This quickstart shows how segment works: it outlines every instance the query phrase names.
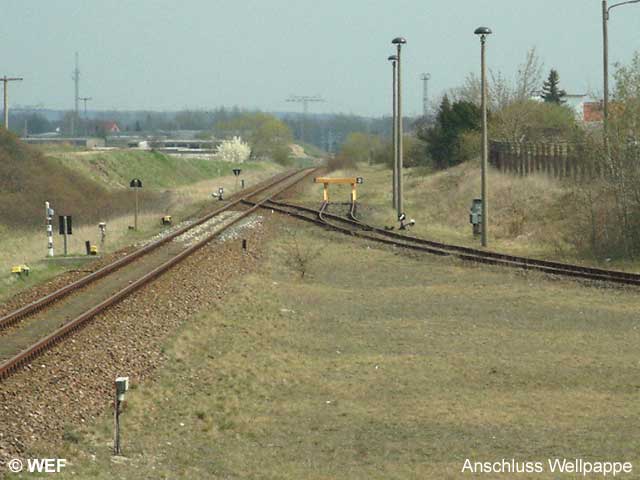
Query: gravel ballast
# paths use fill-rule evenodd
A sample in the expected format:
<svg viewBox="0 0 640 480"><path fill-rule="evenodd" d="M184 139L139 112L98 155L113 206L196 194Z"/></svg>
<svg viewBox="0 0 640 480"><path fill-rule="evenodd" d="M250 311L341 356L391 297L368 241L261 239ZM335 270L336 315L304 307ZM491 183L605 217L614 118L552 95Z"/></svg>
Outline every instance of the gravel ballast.
<svg viewBox="0 0 640 480"><path fill-rule="evenodd" d="M162 345L185 321L203 309L212 306L226 295L228 282L255 269L262 253L261 242L269 229L262 216L254 215L239 225L233 227L221 238L210 243L150 284L144 287L98 316L84 329L38 358L22 371L0 383L0 464L28 450L31 445L46 443L55 444L68 426L80 426L112 408L113 382L116 376L128 375L133 385L147 378L163 363ZM246 254L242 252L240 237L247 240L250 248ZM63 280L55 279L49 286L60 284ZM46 287L37 289L40 294Z"/></svg>

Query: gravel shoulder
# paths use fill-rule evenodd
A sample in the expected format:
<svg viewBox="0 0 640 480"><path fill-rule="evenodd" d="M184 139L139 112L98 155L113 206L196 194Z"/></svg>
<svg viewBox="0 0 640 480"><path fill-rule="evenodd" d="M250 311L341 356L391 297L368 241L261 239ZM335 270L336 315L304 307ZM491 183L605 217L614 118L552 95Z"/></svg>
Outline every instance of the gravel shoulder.
<svg viewBox="0 0 640 480"><path fill-rule="evenodd" d="M97 317L85 329L40 357L22 371L0 384L0 464L36 445L55 445L69 429L93 420L112 405L113 379L120 375L129 375L134 385L149 377L165 360L161 344L196 313L219 302L228 292L227 285L236 278L253 270L260 261L262 254L261 246L269 230L259 216L253 216L234 228L250 245L248 253L242 253L240 241L232 235L212 242L156 280ZM57 278L49 287L64 281Z"/></svg>

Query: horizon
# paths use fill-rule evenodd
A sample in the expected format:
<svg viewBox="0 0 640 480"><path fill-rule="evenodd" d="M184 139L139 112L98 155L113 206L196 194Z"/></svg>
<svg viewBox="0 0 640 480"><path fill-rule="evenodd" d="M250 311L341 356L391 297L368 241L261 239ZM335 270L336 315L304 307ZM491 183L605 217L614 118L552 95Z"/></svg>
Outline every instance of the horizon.
<svg viewBox="0 0 640 480"><path fill-rule="evenodd" d="M531 5L499 0L459 1L451 5L423 5L415 0L404 0L393 6L379 0L351 2L347 5L331 0L319 5L309 1L274 0L268 4L254 0L240 4L187 0L179 8L165 0L140 0L125 7L96 1L72 2L62 7L49 3L36 5L10 0L5 4L6 32L0 51L3 64L0 75L22 76L24 81L10 84L10 105L43 106L55 110L72 110L74 96L72 77L75 51L79 53L80 95L92 97L89 106L95 111L160 111L209 110L229 105L249 110L297 113L286 104L291 95L318 95L326 102L310 104L309 113L344 114L375 118L389 115L391 70L385 58L394 51L390 39L402 34L409 41L403 49L404 110L408 116L418 116L422 110L422 72L430 73L429 102L432 109L444 92L462 84L467 74L479 71L479 43L473 34L474 28L484 23L494 30L488 41L488 67L512 79L529 48L536 47L546 73L552 68L559 70L562 86L567 92L596 94L602 90L602 44L600 0L566 0L560 4L547 0ZM627 63L632 55L640 8L632 5L613 11L610 22L610 65L612 73L616 62Z"/></svg>

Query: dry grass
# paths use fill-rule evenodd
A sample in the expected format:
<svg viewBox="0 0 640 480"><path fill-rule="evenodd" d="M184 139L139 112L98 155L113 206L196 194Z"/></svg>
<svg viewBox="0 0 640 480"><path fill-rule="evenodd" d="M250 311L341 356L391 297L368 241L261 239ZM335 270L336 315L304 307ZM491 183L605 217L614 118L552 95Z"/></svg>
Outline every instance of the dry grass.
<svg viewBox="0 0 640 480"><path fill-rule="evenodd" d="M99 220L107 221L107 238L105 247L108 253L156 233L161 229L160 218L166 214L172 214L175 223L191 215L201 207L217 202L210 195L220 187L224 187L227 196L235 192L236 180L233 175L225 175L195 182L158 193L160 200L140 196L139 232L132 232L127 227L134 224L133 213L114 216L107 211ZM76 268L78 264L70 264L62 266L51 265L43 261L47 253L47 239L45 229L22 231L0 225L0 300L24 288L40 282L55 275L66 268ZM69 236L68 255L85 255L85 241L89 240L100 247L100 236L97 224L82 224L82 216L74 215L74 224L73 235ZM277 173L281 168L273 164L265 163L246 170L242 175L247 188ZM10 274L11 267L18 264L28 264L31 268L30 277L20 279ZM63 255L63 237L57 234L57 216L54 220L54 247L56 255ZM133 212L133 197L130 191L125 192L127 211Z"/></svg>
<svg viewBox="0 0 640 480"><path fill-rule="evenodd" d="M47 254L47 240L46 233L43 227L42 232L17 232L0 239L0 300L26 287L36 284L53 276L66 269L77 267L81 262L55 265L44 260ZM160 213L144 213L139 216L139 231L135 232L128 229L128 225L134 225L133 216L120 217L109 220L107 227L107 235L104 249L108 252L112 252L152 234L160 230ZM86 255L85 241L89 241L100 248L100 234L97 226L74 226L73 235L68 236L68 256L79 256ZM10 274L11 267L20 264L26 264L32 269L28 277L18 278ZM57 234L57 225L54 225L54 251L57 257L63 255L63 237Z"/></svg>
<svg viewBox="0 0 640 480"><path fill-rule="evenodd" d="M640 268L640 262L619 261L601 263L599 260L580 252L575 241L580 207L569 186L556 179L540 175L521 177L503 174L491 167L489 176L490 249L514 254L588 264L633 271ZM418 168L405 169L405 210L409 218L414 218L417 222L412 231L418 236L462 245L479 247L479 238L474 238L469 220L469 211L472 200L480 197L480 170L476 162L469 162L449 169L431 174ZM366 182L358 188L359 210L365 221L378 225L397 225L395 212L391 207L391 171L381 166L359 165L357 169L332 172L332 176L363 176ZM346 202L350 196L348 187L331 185L331 201ZM322 197L322 185L314 186L311 194L307 193L296 201L319 204Z"/></svg>
<svg viewBox="0 0 640 480"><path fill-rule="evenodd" d="M365 243L302 227L302 234L311 246L324 246L322 259L302 282L274 244L269 264L259 274L243 279L223 305L188 324L168 347L167 354L175 363L166 367L156 382L143 385L131 392L123 420L125 461L115 465L110 459L111 418L107 412L99 422L76 429L74 440L36 453L66 457L74 464L61 478L166 478L345 479L470 478L459 473L465 458L487 461L513 458L532 461L555 457L638 461L640 442L633 419L638 416L636 361L640 330L636 327L637 291L595 289L501 270L470 268L454 261L426 256L401 256L388 249L369 248ZM543 474L534 478L554 478Z"/></svg>

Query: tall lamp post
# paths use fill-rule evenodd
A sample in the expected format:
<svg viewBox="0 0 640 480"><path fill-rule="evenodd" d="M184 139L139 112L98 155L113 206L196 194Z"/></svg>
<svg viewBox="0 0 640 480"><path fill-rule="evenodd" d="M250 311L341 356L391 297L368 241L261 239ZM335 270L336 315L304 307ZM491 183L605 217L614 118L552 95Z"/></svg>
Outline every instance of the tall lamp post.
<svg viewBox="0 0 640 480"><path fill-rule="evenodd" d="M609 94L609 88L608 81L609 77L608 70L608 23L610 12L613 8L628 4L639 3L640 0L633 0L625 1L609 6L607 0L602 0L603 42L603 90L603 124L605 143L607 142Z"/></svg>
<svg viewBox="0 0 640 480"><path fill-rule="evenodd" d="M402 37L397 37L392 40L392 44L397 45L396 76L397 89L396 116L396 135L397 139L396 143L397 159L397 211L398 219L401 223L401 229L404 225L403 188L402 182L403 158L403 142L402 99L401 90L402 86L401 81L401 46L406 43L406 39Z"/></svg>
<svg viewBox="0 0 640 480"><path fill-rule="evenodd" d="M393 84L392 120L393 124L392 131L393 157L392 200L393 208L397 210L397 179L398 175L397 168L397 149L396 145L397 139L397 72L396 65L398 58L396 55L388 56L388 60L391 61L393 70L393 79L392 86Z"/></svg>
<svg viewBox="0 0 640 480"><path fill-rule="evenodd" d="M485 49L486 37L493 32L487 27L479 27L473 33L480 36L481 44L481 99L482 121L482 150L481 175L482 220L481 243L483 247L487 247L488 243L488 186L487 181L488 159L488 144L487 121L487 93Z"/></svg>

